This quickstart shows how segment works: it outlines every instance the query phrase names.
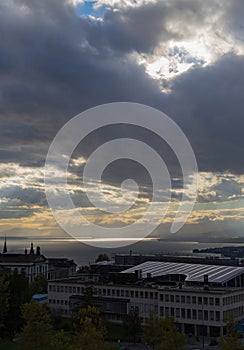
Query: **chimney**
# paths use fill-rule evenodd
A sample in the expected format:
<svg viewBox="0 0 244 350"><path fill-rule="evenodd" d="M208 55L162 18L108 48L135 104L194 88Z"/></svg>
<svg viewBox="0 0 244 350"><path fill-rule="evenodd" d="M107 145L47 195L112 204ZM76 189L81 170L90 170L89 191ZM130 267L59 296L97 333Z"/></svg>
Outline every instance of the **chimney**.
<svg viewBox="0 0 244 350"><path fill-rule="evenodd" d="M34 255L34 252L33 243L31 243L30 253L28 254L33 255Z"/></svg>
<svg viewBox="0 0 244 350"><path fill-rule="evenodd" d="M207 274L203 276L204 278L204 285L208 285L209 283L209 278L208 274Z"/></svg>
<svg viewBox="0 0 244 350"><path fill-rule="evenodd" d="M36 255L39 256L40 256L41 252L41 250L39 246L37 246L36 251Z"/></svg>

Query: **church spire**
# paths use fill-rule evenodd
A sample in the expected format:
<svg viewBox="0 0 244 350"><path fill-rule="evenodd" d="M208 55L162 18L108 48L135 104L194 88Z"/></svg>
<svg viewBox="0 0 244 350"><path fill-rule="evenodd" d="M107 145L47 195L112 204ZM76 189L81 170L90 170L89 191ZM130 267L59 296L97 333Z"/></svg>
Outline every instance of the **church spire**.
<svg viewBox="0 0 244 350"><path fill-rule="evenodd" d="M7 253L7 247L6 234L5 237L4 245L3 249L3 253Z"/></svg>

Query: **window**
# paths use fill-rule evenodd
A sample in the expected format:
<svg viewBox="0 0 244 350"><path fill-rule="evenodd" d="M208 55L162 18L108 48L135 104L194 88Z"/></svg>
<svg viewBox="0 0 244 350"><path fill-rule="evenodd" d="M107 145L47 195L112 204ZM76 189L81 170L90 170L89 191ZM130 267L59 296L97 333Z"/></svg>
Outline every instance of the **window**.
<svg viewBox="0 0 244 350"><path fill-rule="evenodd" d="M145 291L145 298L148 299L148 293L149 292Z"/></svg>
<svg viewBox="0 0 244 350"><path fill-rule="evenodd" d="M170 316L173 317L175 316L175 312L174 308L171 307L170 312Z"/></svg>
<svg viewBox="0 0 244 350"><path fill-rule="evenodd" d="M178 308L176 308L176 317L179 318L180 316L180 309Z"/></svg>
<svg viewBox="0 0 244 350"><path fill-rule="evenodd" d="M204 320L207 321L208 319L208 311L206 310L204 310Z"/></svg>
<svg viewBox="0 0 244 350"><path fill-rule="evenodd" d="M218 311L215 312L215 317L216 321L220 321L220 312Z"/></svg>
<svg viewBox="0 0 244 350"><path fill-rule="evenodd" d="M196 309L193 309L192 312L192 318L195 320L197 317L197 313Z"/></svg>
<svg viewBox="0 0 244 350"><path fill-rule="evenodd" d="M165 310L165 314L166 318L168 316L170 316L169 311L169 307L166 307Z"/></svg>
<svg viewBox="0 0 244 350"><path fill-rule="evenodd" d="M169 295L167 293L165 296L165 302L169 302Z"/></svg>
<svg viewBox="0 0 244 350"><path fill-rule="evenodd" d="M202 320L203 314L202 315L202 310L198 310L198 320Z"/></svg>
<svg viewBox="0 0 244 350"><path fill-rule="evenodd" d="M209 299L209 303L210 305L214 305L214 301L213 297L210 297Z"/></svg>
<svg viewBox="0 0 244 350"><path fill-rule="evenodd" d="M189 296L188 295L186 301L187 299L187 304L190 304L191 302L191 297Z"/></svg>
<svg viewBox="0 0 244 350"><path fill-rule="evenodd" d="M180 296L178 295L176 295L175 298L176 303L179 303L180 301Z"/></svg>
<svg viewBox="0 0 244 350"><path fill-rule="evenodd" d="M121 297L124 297L124 290L122 290L120 291Z"/></svg>
<svg viewBox="0 0 244 350"><path fill-rule="evenodd" d="M140 291L140 298L143 298L143 291Z"/></svg>
<svg viewBox="0 0 244 350"><path fill-rule="evenodd" d="M138 291L135 291L135 297L138 298Z"/></svg>
<svg viewBox="0 0 244 350"><path fill-rule="evenodd" d="M192 296L192 303L195 304L196 304L196 297L194 296Z"/></svg>
<svg viewBox="0 0 244 350"><path fill-rule="evenodd" d="M171 303L174 303L174 295L171 295L170 298Z"/></svg>
<svg viewBox="0 0 244 350"><path fill-rule="evenodd" d="M215 298L215 305L218 306L220 305L220 299L219 298Z"/></svg>
<svg viewBox="0 0 244 350"><path fill-rule="evenodd" d="M150 299L153 299L153 292L150 292Z"/></svg>
<svg viewBox="0 0 244 350"><path fill-rule="evenodd" d="M183 307L181 310L181 318L185 318L185 309Z"/></svg>
<svg viewBox="0 0 244 350"><path fill-rule="evenodd" d="M191 309L187 309L187 318L190 319L191 319Z"/></svg>
<svg viewBox="0 0 244 350"><path fill-rule="evenodd" d="M130 297L133 298L134 298L134 291L132 291L134 290L130 291Z"/></svg>
<svg viewBox="0 0 244 350"><path fill-rule="evenodd" d="M185 296L181 296L181 303L185 303Z"/></svg>
<svg viewBox="0 0 244 350"><path fill-rule="evenodd" d="M198 304L202 304L202 297L198 297Z"/></svg>
<svg viewBox="0 0 244 350"><path fill-rule="evenodd" d="M204 305L208 305L208 298L206 297L204 297Z"/></svg>

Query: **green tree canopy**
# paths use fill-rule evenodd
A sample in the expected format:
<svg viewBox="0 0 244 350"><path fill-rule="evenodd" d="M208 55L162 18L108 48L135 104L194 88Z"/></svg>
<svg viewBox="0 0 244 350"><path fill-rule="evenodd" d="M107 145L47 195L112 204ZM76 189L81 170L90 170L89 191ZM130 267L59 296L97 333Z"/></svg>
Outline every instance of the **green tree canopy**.
<svg viewBox="0 0 244 350"><path fill-rule="evenodd" d="M0 337L3 335L5 327L5 320L8 313L9 307L9 283L4 275L0 276Z"/></svg>
<svg viewBox="0 0 244 350"><path fill-rule="evenodd" d="M106 330L103 319L99 310L91 305L86 308L84 308L79 311L79 323L77 335L78 343L79 348L83 350L99 350L103 347L104 341L104 337L106 333Z"/></svg>
<svg viewBox="0 0 244 350"><path fill-rule="evenodd" d="M244 350L244 346L241 344L240 339L241 332L239 331L237 327L238 323L236 322L232 316L224 320L225 324L226 322L227 333L226 335L221 337L220 339L219 346L221 350Z"/></svg>
<svg viewBox="0 0 244 350"><path fill-rule="evenodd" d="M38 275L35 279L33 283L30 286L30 290L32 295L38 293L47 293L48 283L47 278L43 275Z"/></svg>
<svg viewBox="0 0 244 350"><path fill-rule="evenodd" d="M127 315L125 315L124 320L124 327L128 335L133 337L134 344L136 341L136 337L141 330L141 322L138 309L136 307L135 309L131 309Z"/></svg>
<svg viewBox="0 0 244 350"><path fill-rule="evenodd" d="M9 283L9 308L5 323L6 328L11 335L16 334L14 333L19 332L23 324L23 321L21 315L21 308L22 304L29 302L31 299L31 295L28 280L24 270L19 274L16 268L8 277Z"/></svg>
<svg viewBox="0 0 244 350"><path fill-rule="evenodd" d="M21 335L21 341L24 345L27 350L43 350L44 348L49 349L51 342L52 320L49 310L43 305L34 301L24 304L21 309L23 318L25 324L23 328L23 332Z"/></svg>
<svg viewBox="0 0 244 350"><path fill-rule="evenodd" d="M103 253L99 254L99 255L96 260L96 262L107 261L109 261L110 260L107 254L106 253Z"/></svg>
<svg viewBox="0 0 244 350"><path fill-rule="evenodd" d="M143 342L149 345L154 349L159 345L161 341L163 324L163 320L156 315L156 314L152 312L149 317L145 324L143 331Z"/></svg>
<svg viewBox="0 0 244 350"><path fill-rule="evenodd" d="M174 323L174 319L171 317L166 317L166 318L162 320L162 334L161 341L157 349L158 350L183 350L185 346L186 342L186 337L183 333L179 332Z"/></svg>
<svg viewBox="0 0 244 350"><path fill-rule="evenodd" d="M158 317L154 314L151 314L149 319L148 319L144 328L144 335L143 339L145 343L149 344L153 349L158 350L183 350L186 343L186 338L184 334L179 332L175 326L173 318L169 317L162 319Z"/></svg>

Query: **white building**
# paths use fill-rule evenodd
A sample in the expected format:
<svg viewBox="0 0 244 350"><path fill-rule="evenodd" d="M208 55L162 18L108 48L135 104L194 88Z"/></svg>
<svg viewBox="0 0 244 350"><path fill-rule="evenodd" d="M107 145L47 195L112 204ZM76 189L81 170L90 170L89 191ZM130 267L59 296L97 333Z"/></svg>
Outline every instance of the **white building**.
<svg viewBox="0 0 244 350"><path fill-rule="evenodd" d="M28 254L26 249L24 254L14 253L8 253L5 247L5 252L0 255L0 266L4 269L8 269L12 271L16 270L20 273L24 271L30 283L34 282L35 278L39 275L44 275L46 278L48 275L48 262L46 258L40 253L40 249L38 246L35 254L34 249L32 243Z"/></svg>
<svg viewBox="0 0 244 350"><path fill-rule="evenodd" d="M212 337L216 337L225 332L225 326L223 319L227 316L231 315L237 320L244 318L244 267L223 266L157 262L146 262L142 264L126 270L116 275L116 280L121 279L121 283L106 283L90 282L83 276L72 277L49 282L48 298L50 307L53 311L67 316L72 314L74 310L82 305L84 292L88 286L93 289L93 303L102 310L108 320L115 322L122 322L124 315L132 308L138 308L143 323L150 315L152 310L160 317L173 316L179 327L186 333L191 333L199 336L204 335ZM130 281L134 275L134 282Z"/></svg>

